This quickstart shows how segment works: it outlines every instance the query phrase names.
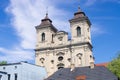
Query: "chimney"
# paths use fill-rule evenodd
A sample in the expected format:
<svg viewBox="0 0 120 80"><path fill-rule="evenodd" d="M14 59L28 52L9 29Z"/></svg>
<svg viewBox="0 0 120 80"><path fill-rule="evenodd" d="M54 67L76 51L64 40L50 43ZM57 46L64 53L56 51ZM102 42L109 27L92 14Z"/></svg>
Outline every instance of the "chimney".
<svg viewBox="0 0 120 80"><path fill-rule="evenodd" d="M73 64L71 64L71 70L69 71L73 71L75 67L75 65Z"/></svg>
<svg viewBox="0 0 120 80"><path fill-rule="evenodd" d="M90 62L90 68L93 69L95 67L94 62Z"/></svg>

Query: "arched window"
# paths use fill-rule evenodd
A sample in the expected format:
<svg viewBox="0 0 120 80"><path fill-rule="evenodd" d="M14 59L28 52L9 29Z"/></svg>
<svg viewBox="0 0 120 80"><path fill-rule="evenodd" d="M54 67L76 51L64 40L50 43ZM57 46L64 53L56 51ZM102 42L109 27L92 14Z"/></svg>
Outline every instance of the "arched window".
<svg viewBox="0 0 120 80"><path fill-rule="evenodd" d="M44 58L40 58L41 63L44 63L45 59Z"/></svg>
<svg viewBox="0 0 120 80"><path fill-rule="evenodd" d="M63 59L62 55L61 57L60 55L58 58L58 61L62 61Z"/></svg>
<svg viewBox="0 0 120 80"><path fill-rule="evenodd" d="M81 35L81 28L79 27L77 27L77 36L80 37Z"/></svg>
<svg viewBox="0 0 120 80"><path fill-rule="evenodd" d="M62 63L60 63L57 65L58 69L64 68L64 64Z"/></svg>
<svg viewBox="0 0 120 80"><path fill-rule="evenodd" d="M42 41L45 41L45 33L42 33L41 38L42 36Z"/></svg>
<svg viewBox="0 0 120 80"><path fill-rule="evenodd" d="M59 56L64 56L65 53L61 52L60 52L55 55Z"/></svg>

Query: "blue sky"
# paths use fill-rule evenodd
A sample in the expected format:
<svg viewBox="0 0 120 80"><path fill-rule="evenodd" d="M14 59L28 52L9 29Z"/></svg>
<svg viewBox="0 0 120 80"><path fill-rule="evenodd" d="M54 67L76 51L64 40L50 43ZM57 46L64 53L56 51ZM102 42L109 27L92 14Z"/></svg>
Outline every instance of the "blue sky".
<svg viewBox="0 0 120 80"><path fill-rule="evenodd" d="M92 34L93 53L95 57L95 62L97 63L108 62L112 60L117 54L118 51L120 51L120 4L120 0L80 0L80 3L79 0L1 0L0 3L0 61L5 60L9 62L29 61L30 62L34 63L34 50L35 46L36 38L35 26L40 24L40 20L44 17L47 10L46 9L48 6L48 11L50 19L52 20L54 25L60 30L64 30L70 33L70 28L68 20L72 18L73 18L73 13L77 11L78 5L80 5L82 11L84 11L89 18L92 24L91 29Z"/></svg>

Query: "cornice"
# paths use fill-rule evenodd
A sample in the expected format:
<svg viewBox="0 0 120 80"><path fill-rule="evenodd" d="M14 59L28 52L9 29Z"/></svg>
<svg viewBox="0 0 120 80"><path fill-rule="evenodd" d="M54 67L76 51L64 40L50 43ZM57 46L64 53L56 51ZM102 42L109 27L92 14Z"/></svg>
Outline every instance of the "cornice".
<svg viewBox="0 0 120 80"><path fill-rule="evenodd" d="M59 46L51 47L42 48L38 49L34 49L35 51L39 51L50 50L59 49L67 47L65 48L71 48L72 46L76 46L85 45L85 44L89 45L91 49L93 48L92 44L89 42L83 42L81 43L74 43L66 45Z"/></svg>

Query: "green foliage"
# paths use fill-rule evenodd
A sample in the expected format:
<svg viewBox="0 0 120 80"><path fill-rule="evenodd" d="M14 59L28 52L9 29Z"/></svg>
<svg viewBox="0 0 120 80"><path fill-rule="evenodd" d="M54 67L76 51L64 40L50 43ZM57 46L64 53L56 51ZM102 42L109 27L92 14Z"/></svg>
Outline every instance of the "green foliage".
<svg viewBox="0 0 120 80"><path fill-rule="evenodd" d="M112 72L117 76L118 76L119 80L120 78L120 53L118 56L109 63L107 67L108 67L108 69Z"/></svg>
<svg viewBox="0 0 120 80"><path fill-rule="evenodd" d="M0 61L0 65L7 64L7 61Z"/></svg>

